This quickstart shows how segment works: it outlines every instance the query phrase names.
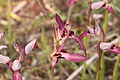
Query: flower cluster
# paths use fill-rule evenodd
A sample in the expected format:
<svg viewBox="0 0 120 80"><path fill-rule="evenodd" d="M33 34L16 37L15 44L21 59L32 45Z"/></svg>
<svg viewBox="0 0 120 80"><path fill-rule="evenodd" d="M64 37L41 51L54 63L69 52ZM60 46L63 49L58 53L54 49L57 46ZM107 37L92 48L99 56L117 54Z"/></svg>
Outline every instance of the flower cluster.
<svg viewBox="0 0 120 80"><path fill-rule="evenodd" d="M22 77L20 73L21 64L27 55L31 52L34 47L36 43L36 39L33 40L26 45L25 48L21 48L21 46L17 43L15 41L14 45L13 43L14 47L19 54L20 55L19 58L20 59L16 59L13 61L7 56L0 55L0 63L5 64L6 64L13 73L13 75L12 80L22 80ZM4 35L4 33L0 33L0 40L2 40ZM1 48L0 49L3 49L8 47L6 45L2 45L1 47L0 45Z"/></svg>
<svg viewBox="0 0 120 80"><path fill-rule="evenodd" d="M55 34L54 41L54 49L52 55L53 59L52 60L52 67L53 67L57 64L59 59L62 58L63 58L70 61L79 62L87 60L88 58L79 54L69 53L68 52L64 50L64 44L67 39L68 38L72 38L76 40L79 44L81 49L85 52L86 52L85 49L85 48L82 42L75 36L74 37L74 32L70 30L71 26L70 23L66 22L65 24L57 13L56 15L55 17L55 21L58 23L55 25L54 26L54 36Z"/></svg>

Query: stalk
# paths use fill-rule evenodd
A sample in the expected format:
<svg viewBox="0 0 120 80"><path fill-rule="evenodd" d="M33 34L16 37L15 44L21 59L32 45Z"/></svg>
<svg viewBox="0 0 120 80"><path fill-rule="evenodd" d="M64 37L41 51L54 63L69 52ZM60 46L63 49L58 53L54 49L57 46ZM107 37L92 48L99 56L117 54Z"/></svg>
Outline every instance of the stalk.
<svg viewBox="0 0 120 80"><path fill-rule="evenodd" d="M103 80L104 80L104 53L105 52L101 51L100 56L98 62L97 74L96 75L96 80L100 80L98 79ZM103 29L106 36L107 31L108 17L108 11L106 9L105 14L104 20Z"/></svg>
<svg viewBox="0 0 120 80"><path fill-rule="evenodd" d="M113 80L118 80L118 67L120 60L120 54L119 56L118 54L117 59L115 63L113 75Z"/></svg>
<svg viewBox="0 0 120 80"><path fill-rule="evenodd" d="M10 15L11 11L11 0L7 0L8 13L7 14L8 26L7 24L8 37L8 42L11 43L12 32L11 19Z"/></svg>

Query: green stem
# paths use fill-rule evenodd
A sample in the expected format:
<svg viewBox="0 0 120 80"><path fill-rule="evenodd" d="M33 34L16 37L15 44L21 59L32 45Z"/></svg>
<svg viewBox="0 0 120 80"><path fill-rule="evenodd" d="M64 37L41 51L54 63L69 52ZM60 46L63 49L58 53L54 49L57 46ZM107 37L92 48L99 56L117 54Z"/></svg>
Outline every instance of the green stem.
<svg viewBox="0 0 120 80"><path fill-rule="evenodd" d="M8 35L8 42L11 43L12 43L11 39L12 35L12 31L11 20L10 14L11 12L11 0L7 0L8 11L7 16L8 23L7 27Z"/></svg>
<svg viewBox="0 0 120 80"><path fill-rule="evenodd" d="M51 80L54 80L54 68L52 66L51 71Z"/></svg>
<svg viewBox="0 0 120 80"><path fill-rule="evenodd" d="M119 56L118 54L117 59L115 63L113 75L113 80L118 80L118 67L120 60L120 54Z"/></svg>
<svg viewBox="0 0 120 80"><path fill-rule="evenodd" d="M86 60L84 63L84 68L82 73L82 77L81 80L85 80L86 74L86 68L87 70L86 64ZM85 40L84 41L86 48L86 50L89 45L89 41L88 43L89 38L87 37L83 39ZM87 58L87 53L85 55Z"/></svg>

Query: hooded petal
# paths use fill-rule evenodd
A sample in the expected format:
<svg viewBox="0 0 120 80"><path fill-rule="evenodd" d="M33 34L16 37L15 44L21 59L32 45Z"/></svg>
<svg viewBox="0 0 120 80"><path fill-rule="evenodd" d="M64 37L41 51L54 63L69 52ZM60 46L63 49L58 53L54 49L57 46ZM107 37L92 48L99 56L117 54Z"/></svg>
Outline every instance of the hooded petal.
<svg viewBox="0 0 120 80"><path fill-rule="evenodd" d="M106 3L104 1L100 1L98 2L92 3L91 6L92 11L93 10L97 10L103 7Z"/></svg>
<svg viewBox="0 0 120 80"><path fill-rule="evenodd" d="M64 23L58 14L56 14L55 19L59 26L59 28L62 32L64 29Z"/></svg>
<svg viewBox="0 0 120 80"><path fill-rule="evenodd" d="M0 55L0 63L5 64L9 62L10 60L10 58L6 56Z"/></svg>
<svg viewBox="0 0 120 80"><path fill-rule="evenodd" d="M110 43L101 42L100 44L100 48L103 50L105 50L110 49L113 45L114 44Z"/></svg>
<svg viewBox="0 0 120 80"><path fill-rule="evenodd" d="M101 40L104 40L104 36L105 37L103 29L99 26L97 22L95 20L95 33L99 36Z"/></svg>
<svg viewBox="0 0 120 80"><path fill-rule="evenodd" d="M54 56L52 60L52 65L50 66L54 67L56 67L54 66L58 63L58 59L57 56Z"/></svg>
<svg viewBox="0 0 120 80"><path fill-rule="evenodd" d="M1 42L3 38L5 33L4 32L0 32L0 40Z"/></svg>
<svg viewBox="0 0 120 80"><path fill-rule="evenodd" d="M115 14L115 12L113 8L111 7L113 6L104 6L106 7L102 7L104 8L110 12L110 13Z"/></svg>
<svg viewBox="0 0 120 80"><path fill-rule="evenodd" d="M1 44L0 49L6 49L8 47L6 45L2 45Z"/></svg>
<svg viewBox="0 0 120 80"><path fill-rule="evenodd" d="M77 0L70 0L67 5L67 7L69 7L73 5L74 5Z"/></svg>
<svg viewBox="0 0 120 80"><path fill-rule="evenodd" d="M12 65L12 67L13 71L17 71L21 68L21 64L19 60L15 60Z"/></svg>
<svg viewBox="0 0 120 80"><path fill-rule="evenodd" d="M36 43L37 39L35 39L33 40L26 45L25 48L25 53L28 54L31 52L34 47Z"/></svg>
<svg viewBox="0 0 120 80"><path fill-rule="evenodd" d="M67 60L75 62L81 62L87 60L88 60L88 58L79 54L75 54L63 53L62 51L61 56L61 57L65 58Z"/></svg>
<svg viewBox="0 0 120 80"><path fill-rule="evenodd" d="M22 80L22 77L19 71L15 71L13 74L13 80Z"/></svg>

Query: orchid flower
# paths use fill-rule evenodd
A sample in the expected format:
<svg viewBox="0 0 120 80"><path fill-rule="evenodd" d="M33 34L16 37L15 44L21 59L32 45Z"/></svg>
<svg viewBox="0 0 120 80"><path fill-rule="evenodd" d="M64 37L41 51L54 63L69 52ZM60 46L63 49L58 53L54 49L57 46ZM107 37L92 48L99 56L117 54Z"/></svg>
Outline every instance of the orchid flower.
<svg viewBox="0 0 120 80"><path fill-rule="evenodd" d="M59 59L61 58L65 59L69 61L78 62L80 62L90 59L86 57L79 54L71 53L69 53L65 51L63 51L56 53L56 51L54 55L53 53L52 67L53 67L57 64Z"/></svg>
<svg viewBox="0 0 120 80"><path fill-rule="evenodd" d="M67 5L67 7L73 6L75 3L76 2L78 1L76 0L70 0Z"/></svg>
<svg viewBox="0 0 120 80"><path fill-rule="evenodd" d="M87 26L88 30L87 32L83 32L79 37L79 38L81 41L84 37L89 36L98 36L99 40L100 38L102 42L104 39L104 33L103 29L99 26L97 22L95 22L95 24L94 28L88 27Z"/></svg>
<svg viewBox="0 0 120 80"><path fill-rule="evenodd" d="M102 50L106 50L114 52L118 54L120 54L120 47L112 43L108 43L102 42L100 43L100 47Z"/></svg>
<svg viewBox="0 0 120 80"><path fill-rule="evenodd" d="M24 60L25 56L29 54L32 50L34 47L36 43L36 40L38 39L35 39L31 41L24 47L26 48L22 48L17 42L13 42L15 43L13 44L15 49L20 55L19 60L22 62Z"/></svg>
<svg viewBox="0 0 120 80"><path fill-rule="evenodd" d="M95 2L91 4L91 9L93 10L97 10L101 8L103 8L107 10L111 13L114 14L115 12L111 5L109 5L104 1L97 1L99 2Z"/></svg>
<svg viewBox="0 0 120 80"><path fill-rule="evenodd" d="M5 64L7 64L9 68L13 73L13 75L12 80L22 80L22 77L19 70L20 70L21 66L21 64L19 60L15 60L12 62L10 58L6 56L0 55L0 63Z"/></svg>
<svg viewBox="0 0 120 80"><path fill-rule="evenodd" d="M83 45L82 42L77 39L77 37L76 37L71 33L74 32L69 29L71 28L70 24L66 23L64 25L64 23L60 17L60 16L56 14L55 19L57 23L54 27L54 36L55 34L54 41L54 50L52 54L52 58L53 56L52 61L52 67L53 67L57 64L59 59L62 58L63 58L70 61L79 62L87 60L88 58L79 54L71 54L64 50L63 47L64 49L64 44L67 38L72 38L76 40L77 40L77 41L80 45L81 46L82 45L81 49L82 47L83 49Z"/></svg>

